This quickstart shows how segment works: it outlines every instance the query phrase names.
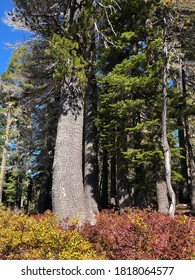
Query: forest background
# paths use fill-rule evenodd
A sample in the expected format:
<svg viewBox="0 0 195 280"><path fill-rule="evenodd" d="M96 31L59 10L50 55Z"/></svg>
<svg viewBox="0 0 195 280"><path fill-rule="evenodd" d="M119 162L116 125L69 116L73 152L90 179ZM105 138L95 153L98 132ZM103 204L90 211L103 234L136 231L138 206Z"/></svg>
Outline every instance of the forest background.
<svg viewBox="0 0 195 280"><path fill-rule="evenodd" d="M29 214L43 213L50 208L61 220L78 218L81 224L87 221L93 226L96 222L97 213L105 209L113 209L122 214L136 208L157 210L174 218L177 204L186 204L192 216L195 211L194 111L194 35L195 1L179 1L107 0L102 1L76 0L69 1L53 0L34 1L13 0L14 9L8 12L4 20L6 24L16 29L31 32L29 39L14 46L14 50L7 69L1 76L0 138L1 146L0 201L4 207L19 210Z"/></svg>

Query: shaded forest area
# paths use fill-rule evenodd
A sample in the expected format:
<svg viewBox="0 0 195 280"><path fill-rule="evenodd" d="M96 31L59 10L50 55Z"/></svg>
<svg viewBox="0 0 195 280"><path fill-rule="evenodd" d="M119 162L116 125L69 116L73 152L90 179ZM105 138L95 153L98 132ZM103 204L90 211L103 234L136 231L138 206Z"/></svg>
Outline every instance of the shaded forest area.
<svg viewBox="0 0 195 280"><path fill-rule="evenodd" d="M27 41L16 45L7 69L0 77L0 140L1 144L0 155L1 170L0 177L0 203L8 208L16 208L27 213L43 213L49 208L61 219L67 218L79 218L94 225L96 215L100 210L113 208L122 213L128 208L151 208L174 217L177 204L188 204L191 214L195 214L195 121L194 92L195 64L194 60L195 48L195 0L186 1L134 0L47 0L37 1L12 0L16 8L8 12L4 21L13 28L32 32Z"/></svg>

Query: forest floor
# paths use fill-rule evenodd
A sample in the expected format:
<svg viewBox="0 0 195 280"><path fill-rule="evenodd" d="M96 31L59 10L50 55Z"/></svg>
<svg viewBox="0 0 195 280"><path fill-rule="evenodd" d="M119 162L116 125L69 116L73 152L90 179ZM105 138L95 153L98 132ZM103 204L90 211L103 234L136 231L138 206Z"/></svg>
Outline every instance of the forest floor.
<svg viewBox="0 0 195 280"><path fill-rule="evenodd" d="M0 259L5 260L26 260L44 259L47 260L85 260L89 259L96 260L126 260L124 259L141 260L160 260L164 259L169 260L195 260L195 217L190 215L189 209L177 209L177 211L174 219L157 212L150 209L143 210L132 208L128 208L121 216L118 211L108 210L104 210L97 215L95 225L86 224L80 227L73 221L66 230L59 226L58 218L52 212L48 211L43 214L28 215L24 214L17 214L9 210L0 210Z"/></svg>

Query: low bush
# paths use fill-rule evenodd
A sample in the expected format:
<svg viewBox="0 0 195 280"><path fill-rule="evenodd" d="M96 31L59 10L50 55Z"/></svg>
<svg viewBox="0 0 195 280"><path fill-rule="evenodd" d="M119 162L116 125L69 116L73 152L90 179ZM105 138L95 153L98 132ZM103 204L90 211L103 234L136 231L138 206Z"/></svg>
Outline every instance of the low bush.
<svg viewBox="0 0 195 280"><path fill-rule="evenodd" d="M37 259L44 259L51 260L55 259L74 260L100 259L101 257L98 256L90 243L74 229L67 231L64 230L58 226L57 218L52 213L48 212L42 215L36 215L28 217L27 215L17 215L9 211L0 210L0 259L18 259L16 260L26 259L30 260Z"/></svg>
<svg viewBox="0 0 195 280"><path fill-rule="evenodd" d="M135 259L152 259L179 260L192 259L195 247L194 233L192 229L192 218L184 216L177 216L173 219L157 212L151 212L136 210L128 214L121 216L116 213L105 211L98 215L96 226L85 225L82 229L83 236L87 237L90 242L94 244L94 247L99 253L106 252L106 258L114 260Z"/></svg>
<svg viewBox="0 0 195 280"><path fill-rule="evenodd" d="M177 216L173 219L156 212L151 212L138 210L134 210L121 216L116 213L105 211L101 212L97 217L97 222L95 226L87 224L81 227L77 227L76 222L71 225L68 230L63 230L58 224L57 217L50 212L40 215L27 216L23 214L17 215L10 211L6 211L0 210L0 259L16 259L20 260L24 259L71 260L88 260L107 259L114 260L137 259L152 259L179 260L193 259L195 256L195 230L193 230L194 221L191 217L181 216Z"/></svg>

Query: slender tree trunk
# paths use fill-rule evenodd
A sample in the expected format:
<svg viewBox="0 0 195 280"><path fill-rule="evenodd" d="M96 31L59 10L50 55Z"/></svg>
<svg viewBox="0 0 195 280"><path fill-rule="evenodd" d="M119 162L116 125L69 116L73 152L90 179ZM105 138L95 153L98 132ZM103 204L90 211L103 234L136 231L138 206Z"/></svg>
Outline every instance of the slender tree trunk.
<svg viewBox="0 0 195 280"><path fill-rule="evenodd" d="M189 124L189 122L186 117L185 120L185 124L186 134L187 150L188 148L189 165L190 174L191 188L191 206L193 214L195 215L195 162L194 158L195 158L193 151L193 150L190 139Z"/></svg>
<svg viewBox="0 0 195 280"><path fill-rule="evenodd" d="M176 200L174 191L172 187L171 180L171 154L167 136L167 98L168 100L167 94L168 78L167 80L168 64L168 46L166 41L167 37L167 23L166 16L164 16L164 24L165 24L164 28L163 41L164 45L163 47L164 55L164 59L163 80L163 100L162 121L162 138L161 140L164 157L165 173L165 177L167 186L168 194L170 200L169 215L174 218L175 210Z"/></svg>
<svg viewBox="0 0 195 280"><path fill-rule="evenodd" d="M82 167L82 159L83 115L83 108L81 92L76 84L75 84L69 80L65 83L70 86L66 86L64 92L61 93L60 110L57 131L53 168L52 201L54 213L58 215L61 220L65 218L80 218L81 222L87 220L92 223L95 223L95 213L97 213L97 206L91 195L90 190L84 190L83 184Z"/></svg>
<svg viewBox="0 0 195 280"><path fill-rule="evenodd" d="M106 150L104 150L103 153L103 158L102 175L102 181L101 198L101 205L102 209L107 209L108 207L108 154Z"/></svg>
<svg viewBox="0 0 195 280"><path fill-rule="evenodd" d="M111 185L110 194L111 198L117 199L116 198L116 193L117 195L116 186L116 157L114 154L111 158L111 174L110 172L111 178Z"/></svg>
<svg viewBox="0 0 195 280"><path fill-rule="evenodd" d="M0 174L0 203L2 203L3 191L3 186L5 177L6 165L6 161L8 148L9 140L10 128L12 121L11 110L12 112L12 104L9 104L7 109L6 124L5 135L5 139L3 147L2 158Z"/></svg>
<svg viewBox="0 0 195 280"><path fill-rule="evenodd" d="M117 201L119 209L121 213L123 212L123 208L131 206L132 204L130 190L130 186L128 178L128 169L126 161L121 154L119 154L117 160L117 179L118 183L117 184Z"/></svg>
<svg viewBox="0 0 195 280"><path fill-rule="evenodd" d="M178 127L179 125L178 132L179 146L181 150L180 151L181 156L182 156L180 160L181 164L181 174L184 178L184 182L181 187L180 192L180 202L185 203L189 203L190 198L189 197L189 183L188 172L187 159L187 155L186 148L187 150L185 131L185 116L179 115L178 118ZM186 93L185 76L185 72L183 68L182 61L180 63L180 79L178 84L178 88L179 92L181 92L183 101L180 109L181 109L181 113L186 107Z"/></svg>
<svg viewBox="0 0 195 280"><path fill-rule="evenodd" d="M189 157L190 168L191 186L191 206L193 214L194 216L195 214L195 165L194 156L192 152L190 152Z"/></svg>
<svg viewBox="0 0 195 280"><path fill-rule="evenodd" d="M181 187L180 194L180 202L183 203L188 203L189 201L189 192L188 181L189 183L188 176L187 158L186 149L186 138L184 132L183 123L180 116L179 115L178 122L179 127L178 132L179 146L181 150L180 151L181 156L182 156L180 160L181 164L181 174L184 179L184 181Z"/></svg>
<svg viewBox="0 0 195 280"><path fill-rule="evenodd" d="M117 158L117 200L119 209L121 213L123 213L123 209L132 205L132 203L130 191L130 187L128 177L128 166L127 162L122 153L127 150L126 143L127 138L126 135L122 135L117 139L119 150Z"/></svg>

